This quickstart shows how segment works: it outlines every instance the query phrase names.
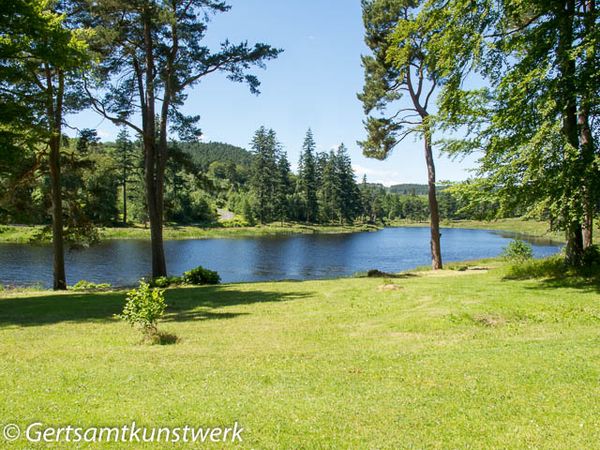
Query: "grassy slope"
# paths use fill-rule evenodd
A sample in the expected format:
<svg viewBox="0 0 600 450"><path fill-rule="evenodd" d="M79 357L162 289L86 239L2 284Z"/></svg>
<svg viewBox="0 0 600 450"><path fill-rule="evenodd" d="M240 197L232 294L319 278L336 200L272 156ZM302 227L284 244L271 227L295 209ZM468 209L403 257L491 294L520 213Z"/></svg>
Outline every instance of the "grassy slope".
<svg viewBox="0 0 600 450"><path fill-rule="evenodd" d="M0 415L2 423L13 422L24 425L38 419L52 424L117 425L135 421L140 425L228 425L238 420L244 428L244 446L256 448L587 448L600 440L600 338L598 332L600 297L597 287L586 285L560 285L539 281L505 281L502 267L486 273L474 271L416 275L392 279L349 279L318 281L242 284L168 290L169 314L161 329L178 334L182 342L172 346L139 346L137 333L111 316L122 308L123 293L83 294L21 294L20 298L0 298ZM383 282L399 284L400 290L378 291Z"/></svg>
<svg viewBox="0 0 600 450"><path fill-rule="evenodd" d="M349 233L361 231L374 231L380 229L380 227L369 225L341 226L307 225L292 223L281 224L277 222L269 225L250 227L227 228L221 227L212 227L208 228L196 226L164 226L164 239L194 239L217 238L245 237L299 233L309 234L316 233ZM42 230L41 226L0 226L0 243L28 243L38 230ZM150 239L150 232L147 227L139 226L129 227L111 227L101 228L101 238L106 239Z"/></svg>
<svg viewBox="0 0 600 450"><path fill-rule="evenodd" d="M559 242L564 242L564 233L560 232L554 232L549 230L549 223L531 220L524 220L520 218L510 218L508 219L500 219L492 221L459 220L449 221L442 221L441 227L454 228L479 229L497 230L517 233L526 236L543 238ZM429 222L419 222L403 221L402 220L393 222L393 226L403 227L406 226L429 226Z"/></svg>

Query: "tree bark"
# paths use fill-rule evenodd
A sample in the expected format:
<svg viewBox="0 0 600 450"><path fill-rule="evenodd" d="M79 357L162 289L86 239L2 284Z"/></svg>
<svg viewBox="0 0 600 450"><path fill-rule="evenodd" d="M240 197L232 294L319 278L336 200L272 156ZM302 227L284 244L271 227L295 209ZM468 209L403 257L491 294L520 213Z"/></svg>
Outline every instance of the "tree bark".
<svg viewBox="0 0 600 450"><path fill-rule="evenodd" d="M430 242L432 261L432 270L443 269L440 238L439 210L436 193L436 175L431 140L431 131L428 122L429 117L425 117L423 121L424 133L424 141L425 155L428 174L428 197L430 213L430 222L431 238Z"/></svg>
<svg viewBox="0 0 600 450"><path fill-rule="evenodd" d="M594 142L590 127L590 106L594 100L593 98L595 86L593 86L593 72L595 64L595 48L592 46L586 50L583 72L584 76L583 84L585 88L581 98L581 104L578 118L578 122L580 133L580 143L583 169L586 174L586 182L584 186L584 214L582 235L583 241L583 250L593 245L593 219L595 211L594 190L598 173L598 168L594 160ZM590 36L594 33L595 23L595 0L585 0L584 7L584 26L586 35Z"/></svg>
<svg viewBox="0 0 600 450"><path fill-rule="evenodd" d="M48 143L49 147L49 163L51 194L53 262L53 290L67 290L64 255L63 218L60 155L62 128L62 103L64 92L64 74L58 69L58 85L55 93L52 70L46 65L47 100L47 113L50 135Z"/></svg>
<svg viewBox="0 0 600 450"><path fill-rule="evenodd" d="M154 50L150 13L146 13L144 19L144 37L146 64L146 89L144 102L143 137L145 160L145 173L146 195L148 206L148 214L150 223L152 264L152 278L167 276L163 239L163 231L162 184L160 156L156 146L155 89L154 79L155 75Z"/></svg>
<svg viewBox="0 0 600 450"><path fill-rule="evenodd" d="M127 225L127 187L126 176L127 176L125 171L125 173L123 185L123 225Z"/></svg>
<svg viewBox="0 0 600 450"><path fill-rule="evenodd" d="M568 145L579 150L579 139L577 123L577 104L575 80L576 71L575 62L570 55L572 49L574 37L573 31L575 8L575 0L564 0L562 9L556 12L560 22L557 56L559 68L561 73L561 85L563 109L562 114L562 132ZM566 258L568 265L580 265L583 253L583 242L581 221L577 209L567 204L564 207L564 218L566 222ZM572 163L567 162L565 182L566 196L569 200L582 200L574 198L582 187L574 181L580 171L572 168Z"/></svg>

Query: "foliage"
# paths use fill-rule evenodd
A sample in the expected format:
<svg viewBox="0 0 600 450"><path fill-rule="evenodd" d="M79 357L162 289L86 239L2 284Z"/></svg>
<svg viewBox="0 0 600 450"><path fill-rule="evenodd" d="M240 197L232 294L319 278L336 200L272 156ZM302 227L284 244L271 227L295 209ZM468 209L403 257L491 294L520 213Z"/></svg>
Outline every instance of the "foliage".
<svg viewBox="0 0 600 450"><path fill-rule="evenodd" d="M220 284L220 276L216 271L212 271L201 266L195 268L185 272L184 273L182 278L185 283L195 285Z"/></svg>
<svg viewBox="0 0 600 450"><path fill-rule="evenodd" d="M183 280L182 277L172 276L164 276L162 277L158 277L151 279L148 283L150 287L166 288L170 286L182 284Z"/></svg>
<svg viewBox="0 0 600 450"><path fill-rule="evenodd" d="M107 283L96 283L85 280L80 280L71 287L72 290L78 291L99 290L111 288L111 284Z"/></svg>
<svg viewBox="0 0 600 450"><path fill-rule="evenodd" d="M129 323L130 325L139 327L146 339L152 339L158 334L157 325L158 320L163 316L166 306L164 295L164 290L156 288L152 289L148 283L141 281L138 289L134 289L128 292L126 298L126 303L121 314L115 316Z"/></svg>
<svg viewBox="0 0 600 450"><path fill-rule="evenodd" d="M600 273L600 247L597 245L593 245L586 248L583 253L582 258L581 271L585 274L595 274Z"/></svg>
<svg viewBox="0 0 600 450"><path fill-rule="evenodd" d="M247 227L251 226L251 223L247 221L244 217L236 216L236 217L219 221L219 225L222 227L227 228Z"/></svg>
<svg viewBox="0 0 600 450"><path fill-rule="evenodd" d="M451 41L455 31L456 23L468 28L471 38L463 44L470 55L466 68L474 68L478 76L485 80L486 88L468 89L461 83L451 83L440 98L440 119L449 134L465 134L464 138L458 137L444 141L446 151L456 155L483 151L477 181L481 195L498 203L498 211L502 214L520 207L528 215L547 217L554 228L567 234L567 258L571 264L579 265L584 246L592 244L590 237L585 243L582 228L591 228L591 220L597 215L599 170L597 160L598 129L592 127L598 112L598 52L599 39L597 13L590 2L527 0L523 1L475 2L481 10L479 14L465 14L465 1L456 0L448 2L432 1L420 14L438 24L440 41ZM440 47L436 56L443 56L445 49Z"/></svg>
<svg viewBox="0 0 600 450"><path fill-rule="evenodd" d="M185 142L180 145L181 150L189 154L196 165L206 170L214 162L226 163L231 162L242 167L249 168L252 163L252 154L245 149L225 143L217 142Z"/></svg>
<svg viewBox="0 0 600 450"><path fill-rule="evenodd" d="M314 222L318 220L319 213L318 208L318 189L317 180L318 178L316 160L316 144L314 140L313 134L310 128L306 134L299 160L298 187L298 193L301 199L301 207L302 213L298 214L307 222Z"/></svg>
<svg viewBox="0 0 600 450"><path fill-rule="evenodd" d="M508 244L504 249L502 255L506 260L514 262L520 262L528 260L533 258L533 251L531 245L519 239L515 239Z"/></svg>

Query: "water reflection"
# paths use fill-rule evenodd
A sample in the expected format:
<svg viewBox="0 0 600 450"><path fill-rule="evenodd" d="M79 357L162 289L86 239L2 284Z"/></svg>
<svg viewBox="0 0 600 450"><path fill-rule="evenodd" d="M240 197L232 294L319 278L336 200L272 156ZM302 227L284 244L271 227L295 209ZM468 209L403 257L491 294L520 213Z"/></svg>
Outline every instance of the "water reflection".
<svg viewBox="0 0 600 450"><path fill-rule="evenodd" d="M165 252L170 273L178 275L190 268L201 265L218 271L225 282L289 279L311 279L349 275L374 268L389 272L395 272L429 264L429 228L388 228L375 233L298 235L248 238L165 241ZM148 274L151 259L149 242L141 240L113 240L88 249L69 251L66 256L68 282L72 284L81 279L97 282L108 282L114 285L130 285ZM50 245L0 244L0 284L25 284L40 283L50 286L52 273L52 254ZM445 261L453 261L497 256L515 235L511 233L461 229L442 229L443 256ZM545 256L558 252L560 246L546 240L526 239L532 243L535 257Z"/></svg>

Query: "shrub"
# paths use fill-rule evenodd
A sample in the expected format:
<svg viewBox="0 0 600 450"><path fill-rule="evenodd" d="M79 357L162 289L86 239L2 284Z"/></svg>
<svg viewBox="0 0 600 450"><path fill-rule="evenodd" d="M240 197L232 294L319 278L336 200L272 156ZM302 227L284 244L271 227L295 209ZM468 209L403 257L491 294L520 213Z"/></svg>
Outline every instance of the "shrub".
<svg viewBox="0 0 600 450"><path fill-rule="evenodd" d="M560 278L566 274L566 268L564 258L559 255L555 255L550 257L542 259L534 259L524 260L510 266L507 273L506 278L511 279L523 279L546 278Z"/></svg>
<svg viewBox="0 0 600 450"><path fill-rule="evenodd" d="M173 276L163 276L152 279L149 283L150 287L154 287L165 288L174 285L181 284L183 280L181 277Z"/></svg>
<svg viewBox="0 0 600 450"><path fill-rule="evenodd" d="M600 266L600 247L597 245L593 245L586 248L583 253L582 262L582 266L592 268L595 266Z"/></svg>
<svg viewBox="0 0 600 450"><path fill-rule="evenodd" d="M107 283L96 283L85 280L79 280L76 284L71 287L72 290L79 291L93 290L102 289L107 289L111 287L111 284Z"/></svg>
<svg viewBox="0 0 600 450"><path fill-rule="evenodd" d="M233 217L235 218L221 220L219 223L222 227L227 228L232 228L247 227L251 226L250 222L245 219L246 218L239 216Z"/></svg>
<svg viewBox="0 0 600 450"><path fill-rule="evenodd" d="M215 284L220 283L220 276L216 271L212 271L201 266L195 268L183 273L183 281L188 284L198 285Z"/></svg>
<svg viewBox="0 0 600 450"><path fill-rule="evenodd" d="M166 306L164 295L164 290L156 288L152 289L148 283L141 281L138 289L134 289L128 292L126 297L127 301L124 307L122 314L116 316L134 326L139 327L145 338L154 341L159 334L157 328L157 323L164 313Z"/></svg>
<svg viewBox="0 0 600 450"><path fill-rule="evenodd" d="M533 253L531 245L520 240L516 239L509 243L507 247L505 247L502 256L507 260L514 262L521 262L529 260L533 258Z"/></svg>

